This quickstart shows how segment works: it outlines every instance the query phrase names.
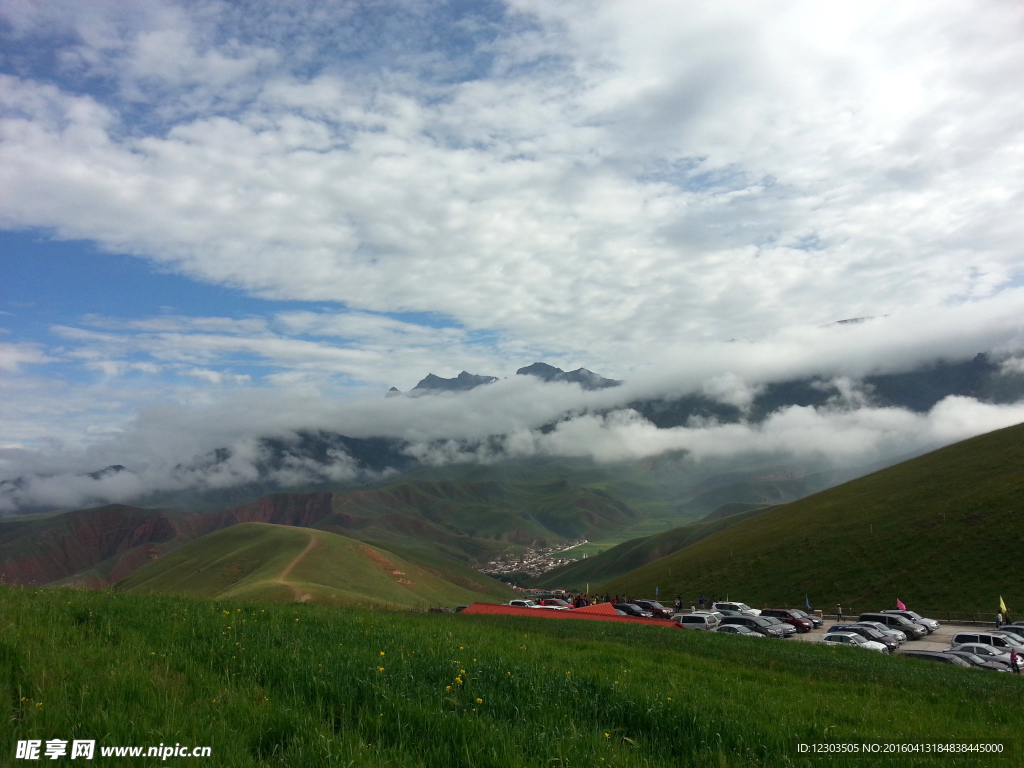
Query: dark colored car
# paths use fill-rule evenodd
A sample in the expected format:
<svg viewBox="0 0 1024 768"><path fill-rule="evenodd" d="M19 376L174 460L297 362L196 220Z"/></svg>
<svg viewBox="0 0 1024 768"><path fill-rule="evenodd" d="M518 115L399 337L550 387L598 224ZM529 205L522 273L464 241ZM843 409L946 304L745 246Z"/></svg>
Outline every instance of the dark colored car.
<svg viewBox="0 0 1024 768"><path fill-rule="evenodd" d="M722 625L740 625L745 626L768 637L777 638L784 638L787 636L781 624L774 624L760 617L744 616L727 616L722 619Z"/></svg>
<svg viewBox="0 0 1024 768"><path fill-rule="evenodd" d="M797 616L811 621L814 628L823 626L824 620L814 615L800 609L789 609Z"/></svg>
<svg viewBox="0 0 1024 768"><path fill-rule="evenodd" d="M762 610L761 617L767 617L776 618L795 627L800 632L805 633L809 632L814 628L814 624L810 619L799 616L795 611L791 609L772 608Z"/></svg>
<svg viewBox="0 0 1024 768"><path fill-rule="evenodd" d="M645 610L651 612L655 618L661 618L670 619L674 613L673 609L667 608L657 601L651 600L634 600L634 604L639 606Z"/></svg>
<svg viewBox="0 0 1024 768"><path fill-rule="evenodd" d="M1024 625L1014 624L1010 625L1004 625L994 631L999 633L1012 634L1017 636L1024 640Z"/></svg>
<svg viewBox="0 0 1024 768"><path fill-rule="evenodd" d="M948 650L943 652L955 656L966 661L974 667L996 671L1007 672L1011 672L1011 665L1007 662L1002 661L995 657L984 658L968 651L958 650Z"/></svg>
<svg viewBox="0 0 1024 768"><path fill-rule="evenodd" d="M945 652L916 650L906 650L904 651L899 651L896 655L958 666L968 668L973 667L969 662L954 655Z"/></svg>
<svg viewBox="0 0 1024 768"><path fill-rule="evenodd" d="M838 624L828 628L828 633L839 632L844 632L853 633L861 636L866 640L877 642L883 644L892 653L899 648L899 643L875 629L870 627L854 624Z"/></svg>
<svg viewBox="0 0 1024 768"><path fill-rule="evenodd" d="M783 621L784 620L774 617L769 617L761 616L758 618L762 618L770 624L781 628L786 637L797 634L799 630L796 626Z"/></svg>
<svg viewBox="0 0 1024 768"><path fill-rule="evenodd" d="M910 621L902 616L888 613L867 613L859 615L858 622L870 621L882 623L889 627L903 631L907 636L908 640L917 640L927 635L928 631L925 626Z"/></svg>
<svg viewBox="0 0 1024 768"><path fill-rule="evenodd" d="M908 620L922 625L931 633L937 630L940 626L938 621L930 618L923 617L919 614L913 611L902 609L887 609L880 612L884 613L902 616Z"/></svg>
<svg viewBox="0 0 1024 768"><path fill-rule="evenodd" d="M649 611L645 610L638 605L633 603L628 603L624 604L614 604L613 608L623 613L627 616L638 618L653 618L653 614Z"/></svg>

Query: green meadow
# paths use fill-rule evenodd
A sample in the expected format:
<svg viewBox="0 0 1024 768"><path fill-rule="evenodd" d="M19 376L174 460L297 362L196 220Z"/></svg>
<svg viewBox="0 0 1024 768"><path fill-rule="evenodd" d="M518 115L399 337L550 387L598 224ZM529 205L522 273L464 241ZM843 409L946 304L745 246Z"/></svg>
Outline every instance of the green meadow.
<svg viewBox="0 0 1024 768"><path fill-rule="evenodd" d="M334 533L307 528L259 523L242 523L211 533L139 568L116 585L117 589L143 594L166 592L208 597L287 602L316 602L337 607L381 607L427 608L432 606L466 604L478 601L500 602L516 595L511 589L458 563L447 561L443 570L407 561L391 552Z"/></svg>
<svg viewBox="0 0 1024 768"><path fill-rule="evenodd" d="M99 747L175 744L212 747L212 758L106 759L119 765L314 766L407 766L426 767L606 766L999 765L1019 760L1024 682L1020 678L788 641L755 640L620 623L368 611L175 596L0 587L0 716L6 725L0 765L30 764L13 758L17 739L96 739ZM798 754L796 743L867 741L1003 743L1005 756L921 757L812 760Z"/></svg>

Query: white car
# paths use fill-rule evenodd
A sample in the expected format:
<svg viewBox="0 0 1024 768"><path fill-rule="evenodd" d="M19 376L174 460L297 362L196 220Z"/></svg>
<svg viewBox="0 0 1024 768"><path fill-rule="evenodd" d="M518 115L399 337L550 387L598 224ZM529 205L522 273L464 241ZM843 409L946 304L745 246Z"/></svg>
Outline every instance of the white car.
<svg viewBox="0 0 1024 768"><path fill-rule="evenodd" d="M697 612L690 614L677 614L672 617L672 620L678 622L683 628L711 631L719 627L720 621L714 614Z"/></svg>
<svg viewBox="0 0 1024 768"><path fill-rule="evenodd" d="M541 608L535 601L527 599L515 599L508 602L507 606L530 608Z"/></svg>
<svg viewBox="0 0 1024 768"><path fill-rule="evenodd" d="M884 645L874 641L870 641L857 634L851 633L836 632L834 633L829 633L823 636L821 642L831 645L838 645L848 647L857 647L888 654L888 648Z"/></svg>
<svg viewBox="0 0 1024 768"><path fill-rule="evenodd" d="M951 642L951 648L956 649L965 644L975 644L992 646L998 649L1005 649L1008 654L1011 649L1016 649L1019 654L1024 652L1024 640L1016 635L1006 634L998 632L988 632L966 631L955 634Z"/></svg>
<svg viewBox="0 0 1024 768"><path fill-rule="evenodd" d="M720 602L713 603L712 608L717 611L720 610L734 611L747 616L759 616L761 611L757 609L753 609L745 603L735 602Z"/></svg>

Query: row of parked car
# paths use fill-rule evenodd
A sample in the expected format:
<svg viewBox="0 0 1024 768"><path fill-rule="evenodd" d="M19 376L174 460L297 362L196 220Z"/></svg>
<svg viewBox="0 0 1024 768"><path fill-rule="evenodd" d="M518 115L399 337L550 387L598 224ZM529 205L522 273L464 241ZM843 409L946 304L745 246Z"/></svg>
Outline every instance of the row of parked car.
<svg viewBox="0 0 1024 768"><path fill-rule="evenodd" d="M949 650L942 651L906 651L901 654L917 658L960 666L986 669L1004 672L1014 672L1011 653L1015 652L1019 657L1024 657L1024 621L1002 626L994 631L966 630L957 633L953 636Z"/></svg>
<svg viewBox="0 0 1024 768"><path fill-rule="evenodd" d="M753 637L785 638L800 633L805 633L823 625L822 619L801 610L789 608L754 609L743 602L714 602L709 610L695 611L672 615L671 618L684 628Z"/></svg>
<svg viewBox="0 0 1024 768"><path fill-rule="evenodd" d="M955 665L1008 672L1012 670L1010 655L1012 650L1024 658L1024 622L1003 626L995 631L966 630L955 635L949 649L944 651L915 650L899 650L902 643L923 638L939 629L939 622L909 610L889 610L861 614L856 622L832 625L822 638L822 642L836 646L855 647L887 654L894 654ZM612 605L619 615L640 618L663 618L673 620L682 628L753 637L785 638L823 626L823 620L802 610L789 608L754 609L742 602L714 602L708 610L677 613L655 600L636 600ZM508 605L553 610L571 610L573 605L559 598L543 598L539 600L512 600Z"/></svg>

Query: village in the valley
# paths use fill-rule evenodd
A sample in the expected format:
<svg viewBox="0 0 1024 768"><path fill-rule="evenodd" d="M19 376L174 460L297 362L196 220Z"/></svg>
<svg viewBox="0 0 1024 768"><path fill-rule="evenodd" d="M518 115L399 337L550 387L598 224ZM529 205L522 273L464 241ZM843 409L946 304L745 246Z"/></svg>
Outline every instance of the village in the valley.
<svg viewBox="0 0 1024 768"><path fill-rule="evenodd" d="M587 539L571 540L567 546L529 549L524 552L502 554L479 566L478 570L499 579L504 575L516 574L519 578L533 578L553 569L571 562L576 558L558 557L562 554L574 548L588 543Z"/></svg>

